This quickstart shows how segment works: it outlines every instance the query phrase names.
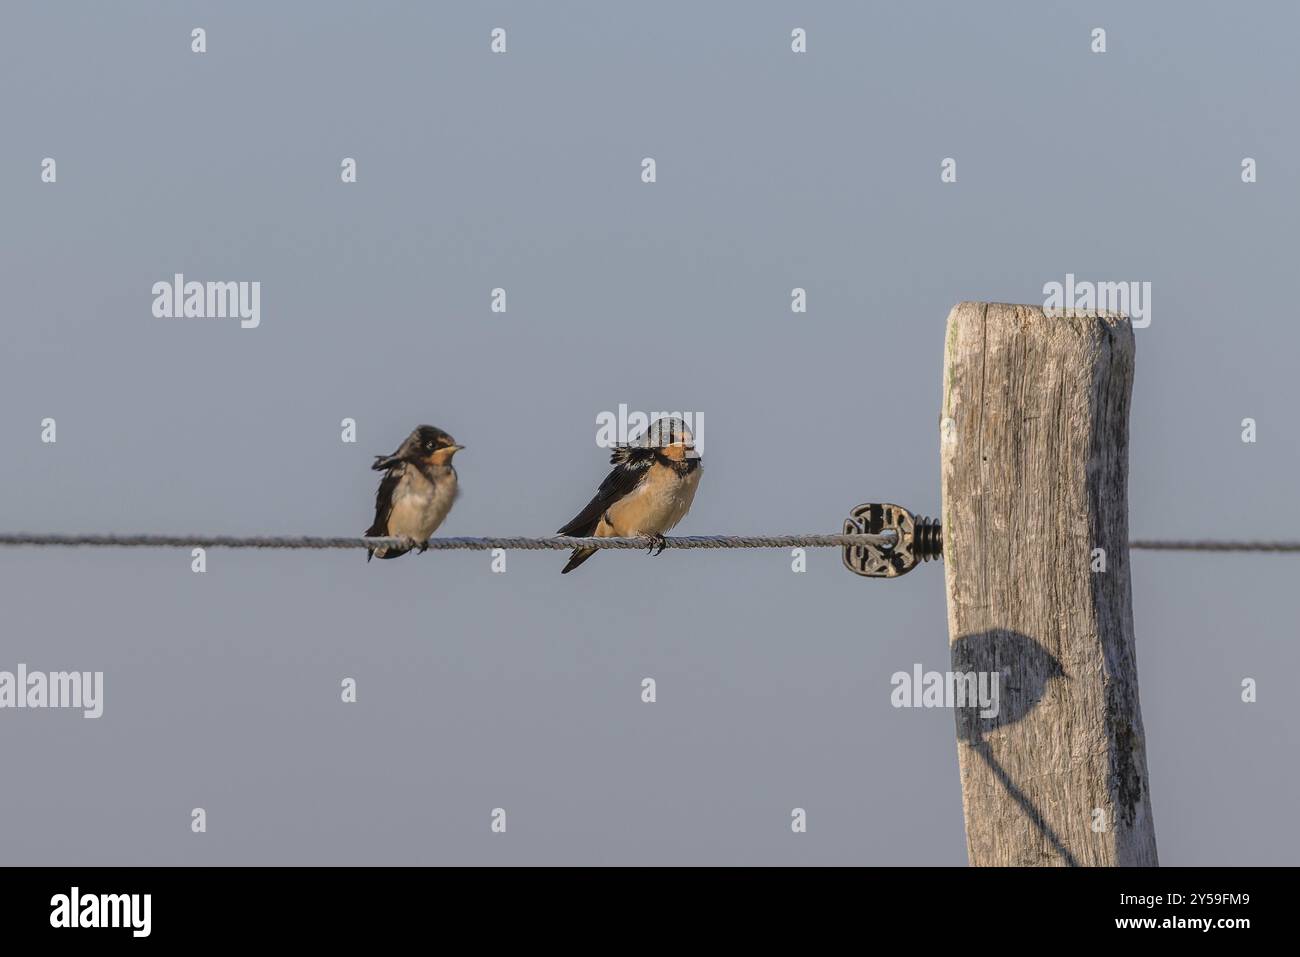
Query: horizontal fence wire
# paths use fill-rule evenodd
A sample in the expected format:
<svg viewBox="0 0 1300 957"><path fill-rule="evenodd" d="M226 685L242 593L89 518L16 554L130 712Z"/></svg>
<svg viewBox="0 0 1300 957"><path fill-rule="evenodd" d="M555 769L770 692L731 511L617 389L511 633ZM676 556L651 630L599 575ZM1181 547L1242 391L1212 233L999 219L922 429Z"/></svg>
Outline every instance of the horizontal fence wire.
<svg viewBox="0 0 1300 957"><path fill-rule="evenodd" d="M445 537L429 539L426 546L431 550L564 550L578 547L623 550L647 549L662 543L666 548L689 549L840 547L869 544L888 547L896 543L892 530L881 534L812 534L741 536L682 536L659 539L647 537ZM389 537L250 536L125 534L119 535L0 533L0 546L181 547L288 549L332 549L392 547L409 547L411 540ZM1300 541L1164 540L1141 539L1130 541L1130 549L1174 551L1300 553Z"/></svg>
<svg viewBox="0 0 1300 957"><path fill-rule="evenodd" d="M1135 540L1130 542L1130 549L1141 550L1190 551L1239 552L1284 552L1300 553L1300 541L1235 541L1195 540Z"/></svg>
<svg viewBox="0 0 1300 957"><path fill-rule="evenodd" d="M645 549L662 544L667 548L695 549L747 548L839 547L868 544L887 546L895 544L894 534L890 532L881 535L853 534L740 536L689 536L660 539L648 537L450 537L431 538L426 544L430 550L564 550L577 547L591 547L599 549ZM293 549L319 549L408 547L411 540L391 537L227 536L201 535L184 536L164 535L80 535L0 533L0 546L203 547Z"/></svg>

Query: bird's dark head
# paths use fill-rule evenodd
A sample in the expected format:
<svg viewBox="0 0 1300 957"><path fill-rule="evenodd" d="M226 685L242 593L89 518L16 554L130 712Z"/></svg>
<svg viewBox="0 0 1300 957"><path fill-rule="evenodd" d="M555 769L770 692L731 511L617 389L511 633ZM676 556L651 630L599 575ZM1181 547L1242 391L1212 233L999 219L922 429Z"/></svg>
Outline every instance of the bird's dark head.
<svg viewBox="0 0 1300 957"><path fill-rule="evenodd" d="M453 456L464 447L460 445L446 432L433 426L420 425L410 434L395 453L389 456L377 456L372 468L376 470L389 469L403 462L423 463L431 465L449 465Z"/></svg>
<svg viewBox="0 0 1300 957"><path fill-rule="evenodd" d="M698 460L700 456L696 448L694 436L682 419L674 416L657 419L633 444L657 450L663 456L673 461Z"/></svg>
<svg viewBox="0 0 1300 957"><path fill-rule="evenodd" d="M399 456L405 459L420 460L433 465L449 465L456 452L464 448L456 442L450 434L438 428L427 425L420 425L412 432L399 452Z"/></svg>

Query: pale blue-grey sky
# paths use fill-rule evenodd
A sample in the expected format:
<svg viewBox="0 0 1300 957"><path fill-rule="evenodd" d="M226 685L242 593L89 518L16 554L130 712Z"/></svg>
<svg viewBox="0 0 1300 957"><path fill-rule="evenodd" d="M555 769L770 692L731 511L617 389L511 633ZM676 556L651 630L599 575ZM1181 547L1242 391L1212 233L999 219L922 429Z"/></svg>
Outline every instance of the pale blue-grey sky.
<svg viewBox="0 0 1300 957"><path fill-rule="evenodd" d="M845 3L67 3L12 2L0 31L0 278L8 305L0 331L0 530L356 535L370 523L376 475L367 466L422 421L444 427L469 448L457 460L464 491L442 534L551 534L585 503L607 468L594 428L602 409L694 410L707 419L704 480L681 534L835 531L856 503L889 500L935 515L944 317L960 299L1041 302L1043 283L1066 277L1152 282L1152 325L1139 331L1132 420L1131 527L1137 537L1300 535L1293 297L1300 186L1298 10L1285 4ZM894 582L859 580L823 549L796 575L784 551L603 554L562 579L560 553L512 553L502 576L484 553L433 553L368 565L359 552L211 552L200 576L185 551L1 549L0 668L103 670L104 714L0 712L0 862L21 864L468 863L964 864L965 852L952 713L890 707L890 674L948 662L942 571L933 564ZM1300 792L1295 558L1135 553L1132 561L1137 644L1157 839L1164 864L1300 864L1294 809ZM154 319L150 286L179 272L196 279L261 282L261 325ZM790 833L791 808L808 809L808 834ZM357 158L359 182L340 183L341 158ZM495 26L508 30L508 54L488 52ZM507 835L489 832L492 808L508 810ZM790 313L794 286L808 289L808 313ZM339 702L343 677L358 680L357 704ZM508 290L508 313L488 310L493 287ZM791 28L807 29L808 53L790 52ZM340 442L342 418L357 419L359 443ZM1241 183L1242 157L1258 160L1258 183ZM657 679L658 703L640 702L642 677ZM192 807L207 810L208 833L190 833ZM1244 677L1259 680L1258 703L1240 702ZM940 183L942 158L958 160L958 182ZM40 182L42 158L57 159L57 184ZM57 444L40 443L44 417L57 419ZM1096 26L1107 29L1108 53L1089 52ZM657 159L657 183L640 182L644 156ZM1258 420L1258 442L1240 441L1244 417ZM208 53L189 50L196 26L206 28Z"/></svg>

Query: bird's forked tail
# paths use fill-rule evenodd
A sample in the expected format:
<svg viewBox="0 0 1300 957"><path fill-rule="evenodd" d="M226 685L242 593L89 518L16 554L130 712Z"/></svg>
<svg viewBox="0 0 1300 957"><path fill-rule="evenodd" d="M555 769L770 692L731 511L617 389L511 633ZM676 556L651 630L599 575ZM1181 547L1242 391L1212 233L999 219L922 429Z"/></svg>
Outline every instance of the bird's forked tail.
<svg viewBox="0 0 1300 957"><path fill-rule="evenodd" d="M597 552L597 548L589 547L579 547L574 549L568 561L562 570L562 574L566 574L575 569Z"/></svg>

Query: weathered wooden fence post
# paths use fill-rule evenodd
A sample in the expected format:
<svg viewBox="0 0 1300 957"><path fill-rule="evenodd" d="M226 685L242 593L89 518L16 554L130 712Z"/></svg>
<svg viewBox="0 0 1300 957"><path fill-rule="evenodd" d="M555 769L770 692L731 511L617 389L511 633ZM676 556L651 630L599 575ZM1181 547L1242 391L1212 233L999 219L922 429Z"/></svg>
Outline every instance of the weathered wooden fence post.
<svg viewBox="0 0 1300 957"><path fill-rule="evenodd" d="M944 558L953 671L999 673L997 709L958 708L958 747L969 860L972 865L1155 865L1157 861L1134 649L1127 523L1128 419L1134 364L1134 338L1130 322L1120 317L1049 315L1036 306L965 302L954 307L948 318L941 434Z"/></svg>

